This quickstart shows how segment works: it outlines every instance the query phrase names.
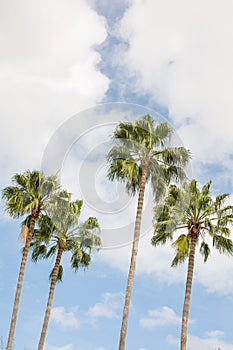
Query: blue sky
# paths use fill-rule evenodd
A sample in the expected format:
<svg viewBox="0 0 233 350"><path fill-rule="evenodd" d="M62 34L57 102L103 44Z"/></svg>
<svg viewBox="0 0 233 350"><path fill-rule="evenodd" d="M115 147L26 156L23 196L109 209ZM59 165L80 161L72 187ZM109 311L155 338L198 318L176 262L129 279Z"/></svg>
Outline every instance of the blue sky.
<svg viewBox="0 0 233 350"><path fill-rule="evenodd" d="M123 187L109 184L105 177L106 167L104 155L111 145L110 134L119 120L133 120L149 111L157 119L159 113L174 126L176 138L172 141L183 144L192 151L193 159L187 175L196 177L201 184L213 178L213 193L233 192L232 91L233 79L232 14L233 6L230 0L223 3L209 1L136 0L124 1L70 0L48 1L22 0L22 2L2 0L0 4L0 81L1 101L0 106L1 188L8 185L13 174L28 169L42 169L48 172L60 170L61 183L77 197L85 200L81 220L91 215L97 216L101 224L104 249L94 256L89 270L75 274L69 269L69 257L64 257L64 281L56 287L52 313L47 334L45 350L117 350L123 301L130 254L130 244L136 203L125 195ZM157 248L150 247L152 203L148 190L144 209L143 234L140 243L127 338L127 350L177 349L180 332L180 320L183 302L186 264L175 269L170 268L173 252L170 246ZM233 350L232 321L233 297L233 260L213 252L205 265L197 256L191 303L189 330L189 350ZM37 347L49 286L48 278L53 261L33 263L28 259L15 336L14 350L33 350ZM18 239L21 222L9 218L4 212L1 202L0 292L0 335L6 344L22 248Z"/></svg>

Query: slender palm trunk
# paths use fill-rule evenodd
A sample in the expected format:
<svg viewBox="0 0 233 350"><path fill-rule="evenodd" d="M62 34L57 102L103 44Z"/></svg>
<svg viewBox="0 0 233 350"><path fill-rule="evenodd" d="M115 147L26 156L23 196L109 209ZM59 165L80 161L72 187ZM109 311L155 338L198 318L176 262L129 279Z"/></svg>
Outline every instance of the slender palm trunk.
<svg viewBox="0 0 233 350"><path fill-rule="evenodd" d="M122 322L120 335L119 350L125 350L125 345L127 328L129 309L130 305L130 301L132 289L136 266L136 260L140 235L140 231L143 205L145 189L147 174L147 170L143 170L142 175L138 199L136 219L134 233L134 237L131 256L131 260L128 277L126 290L124 307L123 312Z"/></svg>
<svg viewBox="0 0 233 350"><path fill-rule="evenodd" d="M48 324L50 316L52 304L54 293L55 288L59 271L59 268L63 251L65 249L61 246L59 246L59 247L54 267L51 279L50 288L45 314L42 329L38 346L38 350L43 350Z"/></svg>
<svg viewBox="0 0 233 350"><path fill-rule="evenodd" d="M18 280L16 290L12 315L9 333L8 337L8 341L7 345L6 350L12 350L13 341L14 339L14 335L17 318L19 302L22 288L22 286L24 275L26 263L29 250L31 241L33 235L35 224L36 219L38 215L38 213L34 214L36 215L32 215L28 232L23 252L20 268Z"/></svg>
<svg viewBox="0 0 233 350"><path fill-rule="evenodd" d="M197 235L191 236L191 244L189 258L188 263L188 267L186 283L185 297L184 301L183 310L182 321L181 336L180 349L182 350L186 350L187 336L187 327L189 311L190 303L191 291L192 287L193 275L194 267L195 253L197 236L195 236Z"/></svg>

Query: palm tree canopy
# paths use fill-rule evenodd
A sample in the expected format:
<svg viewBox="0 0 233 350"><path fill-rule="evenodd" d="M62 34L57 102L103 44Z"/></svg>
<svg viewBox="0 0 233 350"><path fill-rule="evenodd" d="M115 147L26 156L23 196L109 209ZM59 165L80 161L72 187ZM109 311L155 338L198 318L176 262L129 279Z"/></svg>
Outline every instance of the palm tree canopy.
<svg viewBox="0 0 233 350"><path fill-rule="evenodd" d="M197 185L197 181L194 179L186 183L180 188L175 185L170 186L166 197L164 203L155 207L154 226L155 234L152 239L152 244L155 246L159 244L165 244L168 240L172 240L174 236L174 232L181 229L185 229L186 234L182 233L172 244L176 251L175 259L173 259L172 266L182 262L189 256L190 241L194 235L197 240L197 244L200 239L200 252L203 256L206 262L210 253L209 245L206 241L206 234L208 233L212 240L214 247L221 253L225 253L233 255L233 243L230 238L230 228L233 223L233 206L224 204L229 197L229 194L222 194L213 198L210 193L211 181L207 182L200 190Z"/></svg>
<svg viewBox="0 0 233 350"><path fill-rule="evenodd" d="M89 217L86 221L81 224L78 224L80 214L83 202L78 200L72 202L63 200L58 202L56 208L53 207L48 213L48 215L40 215L38 221L38 227L35 231L34 237L31 245L32 249L32 260L35 262L42 258L47 259L57 254L58 249L61 248L65 252L71 252L71 267L76 271L81 267L87 267L91 260L91 254L93 250L98 250L101 244L99 233L100 233L100 229L97 218ZM59 271L58 280L62 280L63 269L60 265Z"/></svg>
<svg viewBox="0 0 233 350"><path fill-rule="evenodd" d="M165 122L155 125L155 120L149 115L147 115L134 122L120 123L115 130L113 137L115 144L108 154L106 159L111 163L107 174L110 180L116 179L126 183L126 188L129 194L134 195L139 189L143 169L147 172L147 180L151 180L152 187L155 197L159 198L164 192L167 185L171 179L182 180L186 177L183 168L188 162L190 158L190 152L183 147L169 147L168 145L173 131L169 124Z"/></svg>
<svg viewBox="0 0 233 350"><path fill-rule="evenodd" d="M13 217L17 218L25 214L30 214L33 210L35 215L39 214L40 210L44 209L49 202L51 203L52 199L51 197L57 196L58 191L60 191L60 196L68 198L71 196L67 191L61 191L59 182L55 176L46 177L42 172L38 171L30 171L28 170L22 174L15 174L12 179L13 186L9 186L3 189L2 194L2 198L6 200L6 211Z"/></svg>

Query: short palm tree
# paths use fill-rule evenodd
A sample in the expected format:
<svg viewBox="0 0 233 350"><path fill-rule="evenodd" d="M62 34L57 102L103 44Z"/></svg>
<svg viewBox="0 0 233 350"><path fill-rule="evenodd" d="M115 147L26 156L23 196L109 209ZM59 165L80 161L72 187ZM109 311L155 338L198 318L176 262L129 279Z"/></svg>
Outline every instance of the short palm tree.
<svg viewBox="0 0 233 350"><path fill-rule="evenodd" d="M132 250L131 259L127 283L121 330L120 335L119 350L124 350L126 337L129 310L132 288L136 265L136 256L137 256L143 205L146 182L150 181L151 187L157 201L165 192L167 186L172 179L181 180L185 178L183 168L188 162L190 158L190 153L184 147L169 147L168 142L173 132L171 128L166 122L155 125L155 120L149 115L147 115L134 122L120 123L115 130L113 137L115 144L107 156L110 165L108 173L108 178L112 181L115 179L125 183L127 191L130 195L134 195L138 192L137 212L136 217Z"/></svg>
<svg viewBox="0 0 233 350"><path fill-rule="evenodd" d="M155 234L152 239L152 243L155 247L159 244L164 244L169 240L173 240L175 231L182 229L186 229L187 233L179 236L172 244L176 251L176 254L172 262L172 267L188 258L188 264L185 295L183 309L180 346L180 350L186 350L187 336L187 327L194 268L195 254L196 248L199 243L200 247L200 252L204 257L205 262L210 254L210 248L207 240L209 235L213 243L213 246L221 253L233 254L233 241L229 238L230 234L229 226L233 224L233 206L224 204L224 200L228 198L229 194L222 194L213 199L210 193L211 180L199 190L196 179L184 184L181 189L174 185L171 185L164 203L155 208Z"/></svg>
<svg viewBox="0 0 233 350"><path fill-rule="evenodd" d="M3 189L2 196L6 201L6 211L14 218L18 218L27 214L27 224L30 229L26 229L25 242L22 257L16 291L10 327L7 346L6 350L11 350L13 342L16 323L19 303L23 280L26 262L30 245L34 230L36 220L37 220L40 213L46 210L52 203L57 195L66 196L66 197L70 194L60 191L60 186L55 176L46 177L43 173L37 171L29 171L29 170L24 173L14 175L12 179L13 185Z"/></svg>
<svg viewBox="0 0 233 350"><path fill-rule="evenodd" d="M99 227L97 219L92 217L88 218L85 222L77 226L82 205L82 201L78 201L70 202L60 201L56 208L56 211L51 210L47 216L40 216L38 221L39 229L35 231L34 237L31 245L32 249L32 258L34 262L41 258L48 258L55 256L55 263L52 271L50 275L51 280L49 293L43 324L38 346L38 350L42 350L44 345L52 304L56 283L62 280L63 270L61 263L63 253L67 252L71 252L71 266L76 273L80 267L87 267L90 263L92 251L100 246Z"/></svg>

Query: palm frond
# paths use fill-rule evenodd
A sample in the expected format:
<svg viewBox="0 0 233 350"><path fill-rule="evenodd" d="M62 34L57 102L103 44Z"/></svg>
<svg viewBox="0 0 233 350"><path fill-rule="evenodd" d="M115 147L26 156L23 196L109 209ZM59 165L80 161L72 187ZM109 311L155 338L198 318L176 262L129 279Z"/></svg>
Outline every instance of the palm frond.
<svg viewBox="0 0 233 350"><path fill-rule="evenodd" d="M204 258L204 262L206 262L210 254L210 249L208 244L204 242L202 242L200 248L200 252L201 254Z"/></svg>
<svg viewBox="0 0 233 350"><path fill-rule="evenodd" d="M189 254L189 235L185 235L183 234L178 237L178 238L172 245L175 249L176 250L176 254L173 260L171 265L172 267L176 266L180 263L183 263L188 256Z"/></svg>
<svg viewBox="0 0 233 350"><path fill-rule="evenodd" d="M213 246L221 253L226 253L230 255L233 255L233 243L231 239L221 236L223 235L219 235L215 234L213 238Z"/></svg>
<svg viewBox="0 0 233 350"><path fill-rule="evenodd" d="M47 249L46 245L43 244L39 245L35 245L34 247L32 243L32 249L33 247L32 254L32 260L33 262L37 262L39 259L46 258L47 254L45 253L47 253Z"/></svg>
<svg viewBox="0 0 233 350"><path fill-rule="evenodd" d="M62 282L63 276L63 266L61 265L59 265L57 278L56 281L57 283ZM53 268L49 276L50 281L53 275L54 268Z"/></svg>

